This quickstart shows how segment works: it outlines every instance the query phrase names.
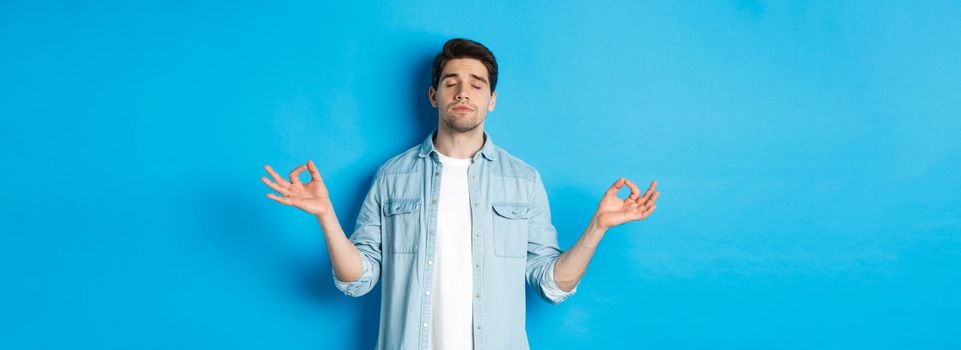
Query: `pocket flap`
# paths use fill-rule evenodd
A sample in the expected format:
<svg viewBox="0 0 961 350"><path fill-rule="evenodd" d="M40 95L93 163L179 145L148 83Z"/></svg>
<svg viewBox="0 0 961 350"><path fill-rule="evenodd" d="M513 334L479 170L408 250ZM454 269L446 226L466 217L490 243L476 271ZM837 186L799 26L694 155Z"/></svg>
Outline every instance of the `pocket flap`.
<svg viewBox="0 0 961 350"><path fill-rule="evenodd" d="M407 213L411 212L418 209L420 205L421 201L420 199L389 199L386 204L385 210L385 214L389 216L398 214Z"/></svg>
<svg viewBox="0 0 961 350"><path fill-rule="evenodd" d="M530 205L526 203L499 202L497 203L492 203L495 212L500 216L511 219L520 219L529 218L530 210Z"/></svg>

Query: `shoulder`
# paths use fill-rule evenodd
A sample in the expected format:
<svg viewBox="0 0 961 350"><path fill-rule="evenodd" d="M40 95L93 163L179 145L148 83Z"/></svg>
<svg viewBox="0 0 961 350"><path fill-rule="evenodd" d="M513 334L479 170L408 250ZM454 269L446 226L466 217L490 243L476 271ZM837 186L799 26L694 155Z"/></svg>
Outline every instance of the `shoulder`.
<svg viewBox="0 0 961 350"><path fill-rule="evenodd" d="M533 182L537 180L540 176L535 168L519 158L510 153L504 149L495 145L496 158L492 161L494 163L492 168L497 175L504 177L509 177L522 179Z"/></svg>
<svg viewBox="0 0 961 350"><path fill-rule="evenodd" d="M411 148L389 159L382 164L378 170L377 175L378 177L397 174L408 174L417 172L418 167L416 165L420 159L419 152L420 145Z"/></svg>

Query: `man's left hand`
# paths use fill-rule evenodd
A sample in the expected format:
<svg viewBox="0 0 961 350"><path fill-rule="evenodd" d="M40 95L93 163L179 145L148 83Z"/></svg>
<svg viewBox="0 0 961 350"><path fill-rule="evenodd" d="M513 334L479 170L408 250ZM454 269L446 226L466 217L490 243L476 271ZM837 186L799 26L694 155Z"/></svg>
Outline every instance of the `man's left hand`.
<svg viewBox="0 0 961 350"><path fill-rule="evenodd" d="M598 207L593 219L596 225L605 230L631 221L643 220L651 214L656 207L655 202L659 195L656 189L656 180L651 183L645 194L642 197L638 188L632 181L622 178L615 182L605 194L602 199ZM631 189L631 193L626 199L622 199L617 196L617 192L626 184Z"/></svg>

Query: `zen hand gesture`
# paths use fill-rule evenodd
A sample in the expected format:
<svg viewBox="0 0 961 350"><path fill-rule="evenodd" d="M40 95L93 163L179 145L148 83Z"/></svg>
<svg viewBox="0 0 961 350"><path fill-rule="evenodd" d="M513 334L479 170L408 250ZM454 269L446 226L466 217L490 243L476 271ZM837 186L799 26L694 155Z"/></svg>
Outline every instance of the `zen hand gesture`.
<svg viewBox="0 0 961 350"><path fill-rule="evenodd" d="M277 174L269 165L265 165L266 171L273 177L274 181L270 181L266 176L260 179L268 186L279 193L284 196L282 197L272 193L267 194L268 197L280 203L298 208L306 212L319 216L324 215L332 211L332 204L330 200L328 191L315 165L311 160L307 164L295 168L289 175L289 182ZM302 183L299 178L299 174L305 170L309 170L311 177L311 181L306 184Z"/></svg>
<svg viewBox="0 0 961 350"><path fill-rule="evenodd" d="M644 219L650 215L656 207L654 203L660 193L655 191L656 187L656 181L652 181L651 185L643 196L641 196L638 188L632 181L621 178L606 192L597 208L594 218L595 221L601 228L606 229L631 221L640 220ZM617 192L626 184L630 187L631 193L627 199L621 199L617 196Z"/></svg>

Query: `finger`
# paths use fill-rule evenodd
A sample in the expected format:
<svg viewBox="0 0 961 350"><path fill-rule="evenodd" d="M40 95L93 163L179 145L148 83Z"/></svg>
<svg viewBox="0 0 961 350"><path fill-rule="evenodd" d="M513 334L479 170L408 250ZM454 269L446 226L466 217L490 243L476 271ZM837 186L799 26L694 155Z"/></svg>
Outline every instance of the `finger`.
<svg viewBox="0 0 961 350"><path fill-rule="evenodd" d="M289 177L291 184L301 184L301 182L299 178L299 174L305 170L307 169L307 165L303 165L299 166L289 173Z"/></svg>
<svg viewBox="0 0 961 350"><path fill-rule="evenodd" d="M271 188L276 191L284 195L284 196L288 196L289 194L289 190L282 187L274 183L265 177L261 177L262 181Z"/></svg>
<svg viewBox="0 0 961 350"><path fill-rule="evenodd" d="M649 206L653 204L659 196L659 192L654 192L654 193L645 203L645 205Z"/></svg>
<svg viewBox="0 0 961 350"><path fill-rule="evenodd" d="M631 213L630 213L634 220L639 220L645 218L649 213L649 212L653 210L654 205L640 205L632 209Z"/></svg>
<svg viewBox="0 0 961 350"><path fill-rule="evenodd" d="M641 203L647 202L655 191L656 185L656 181L652 181L651 185L649 187L646 191L644 195L637 200Z"/></svg>
<svg viewBox="0 0 961 350"><path fill-rule="evenodd" d="M285 186L290 184L285 180L279 174L275 172L273 168L268 165L265 165L265 168L268 173L273 177L274 181L280 184Z"/></svg>
<svg viewBox="0 0 961 350"><path fill-rule="evenodd" d="M311 182L316 181L322 181L322 179L317 168L312 160L309 160L307 164L308 166L308 170L311 176Z"/></svg>
<svg viewBox="0 0 961 350"><path fill-rule="evenodd" d="M643 219L646 208L642 206L635 208L628 214L630 220L634 221Z"/></svg>
<svg viewBox="0 0 961 350"><path fill-rule="evenodd" d="M280 197L272 193L267 193L267 197L282 204L290 206L292 205L292 201L290 198L284 197Z"/></svg>
<svg viewBox="0 0 961 350"><path fill-rule="evenodd" d="M626 180L625 178L620 178L611 186L607 192L607 195L616 195L617 192L623 187Z"/></svg>
<svg viewBox="0 0 961 350"><path fill-rule="evenodd" d="M646 194L640 198L637 199L637 202L645 206L649 206L653 201L654 197L657 192L652 192L654 193L650 193Z"/></svg>
<svg viewBox="0 0 961 350"><path fill-rule="evenodd" d="M631 200L635 200L640 196L640 192L637 186L631 181L630 180L626 180L626 184L630 187L631 191L631 193L628 198Z"/></svg>
<svg viewBox="0 0 961 350"><path fill-rule="evenodd" d="M653 212L656 207L656 205L649 207L647 210L646 209L642 215L642 219L643 219L647 217Z"/></svg>

